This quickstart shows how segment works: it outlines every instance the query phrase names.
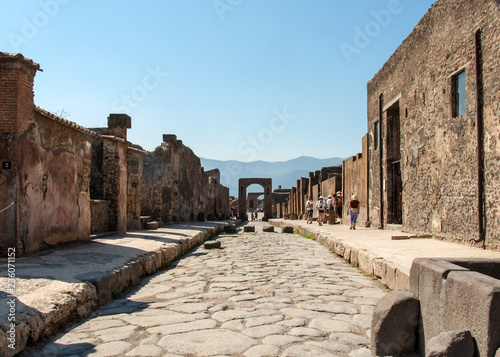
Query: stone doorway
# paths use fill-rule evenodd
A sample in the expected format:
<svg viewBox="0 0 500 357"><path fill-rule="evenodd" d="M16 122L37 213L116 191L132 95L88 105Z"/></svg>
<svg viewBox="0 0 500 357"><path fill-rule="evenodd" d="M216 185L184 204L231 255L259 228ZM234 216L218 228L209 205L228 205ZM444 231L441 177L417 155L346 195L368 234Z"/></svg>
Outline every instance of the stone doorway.
<svg viewBox="0 0 500 357"><path fill-rule="evenodd" d="M267 220L272 217L272 178L240 178L239 181L239 218L244 221L248 221L247 210L247 188L251 185L256 184L262 186L264 190L260 195L264 194L264 215L263 219Z"/></svg>
<svg viewBox="0 0 500 357"><path fill-rule="evenodd" d="M400 108L399 101L397 101L387 109L387 127L388 131L387 156L387 184L386 188L387 192L387 211L387 224L403 224L402 184L401 165L401 150L400 115Z"/></svg>

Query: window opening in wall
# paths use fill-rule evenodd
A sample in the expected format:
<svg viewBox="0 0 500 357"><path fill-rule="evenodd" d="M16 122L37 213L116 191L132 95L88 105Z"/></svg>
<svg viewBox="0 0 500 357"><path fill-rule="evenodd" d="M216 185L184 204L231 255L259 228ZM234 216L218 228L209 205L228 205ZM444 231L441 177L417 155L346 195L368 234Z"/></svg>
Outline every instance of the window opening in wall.
<svg viewBox="0 0 500 357"><path fill-rule="evenodd" d="M374 138L374 150L378 150L379 146L379 121L378 121L374 123L374 134L373 132Z"/></svg>
<svg viewBox="0 0 500 357"><path fill-rule="evenodd" d="M452 77L452 102L453 116L454 118L462 116L466 113L466 82L465 71L463 71Z"/></svg>

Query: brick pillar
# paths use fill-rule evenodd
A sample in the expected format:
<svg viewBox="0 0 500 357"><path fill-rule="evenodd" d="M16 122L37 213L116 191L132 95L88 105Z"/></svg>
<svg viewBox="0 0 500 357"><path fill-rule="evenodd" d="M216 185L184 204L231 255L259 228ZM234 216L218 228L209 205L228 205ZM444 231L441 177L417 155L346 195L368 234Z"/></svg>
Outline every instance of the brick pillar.
<svg viewBox="0 0 500 357"><path fill-rule="evenodd" d="M40 66L19 54L15 55L0 52L0 178L0 210L4 210L0 215L0 255L4 257L10 248L15 248L18 255L22 255L22 248L18 241L18 222L17 215L20 211L18 207L21 196L18 173L18 162L21 158L18 139L34 121L34 101L33 84L36 73Z"/></svg>
<svg viewBox="0 0 500 357"><path fill-rule="evenodd" d="M108 230L120 233L125 233L127 228L127 152L128 146L125 140L116 138L112 136L103 135L103 183L104 199L110 201L108 224L109 222Z"/></svg>

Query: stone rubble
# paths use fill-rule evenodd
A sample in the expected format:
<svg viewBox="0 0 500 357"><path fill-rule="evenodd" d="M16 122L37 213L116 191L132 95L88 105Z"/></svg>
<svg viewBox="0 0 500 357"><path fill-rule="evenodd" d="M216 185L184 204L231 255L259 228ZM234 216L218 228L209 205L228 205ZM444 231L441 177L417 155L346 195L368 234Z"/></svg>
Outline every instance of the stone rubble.
<svg viewBox="0 0 500 357"><path fill-rule="evenodd" d="M370 357L370 327L375 304L387 292L378 282L366 277L324 247L298 235L262 232L262 227L257 226L257 234L219 235L223 249L206 250L201 246L173 264L171 268L148 278L126 296L105 305L89 319L68 329L35 351L26 351L22 356L65 356L80 355L93 356L240 356L249 357L272 356L337 356Z"/></svg>

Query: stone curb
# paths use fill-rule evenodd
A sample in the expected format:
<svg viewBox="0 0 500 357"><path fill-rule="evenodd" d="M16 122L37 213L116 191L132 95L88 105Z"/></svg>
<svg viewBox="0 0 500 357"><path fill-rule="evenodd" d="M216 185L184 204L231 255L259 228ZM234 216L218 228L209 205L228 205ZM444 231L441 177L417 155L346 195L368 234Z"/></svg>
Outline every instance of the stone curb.
<svg viewBox="0 0 500 357"><path fill-rule="evenodd" d="M0 346L0 356L11 357L23 351L26 347L28 340L36 343L51 335L68 323L89 316L91 312L100 306L105 304L135 284L136 280L155 273L159 270L166 267L173 261L180 258L196 246L202 244L214 235L224 232L224 228L227 224L214 222L214 227L207 227L198 233L185 239L179 240L177 244L154 250L134 258L121 268L113 271L107 275L96 276L95 278L85 279L78 283L65 283L64 291L40 291L40 295L53 294L53 296L42 296L54 302L44 311L39 311L28 306L16 316L15 336L15 349L10 348L4 342ZM0 326L0 340L8 341L10 327L4 323ZM230 223L239 225L242 221L235 221Z"/></svg>
<svg viewBox="0 0 500 357"><path fill-rule="evenodd" d="M286 226L293 226L294 232L314 237L320 243L325 246L351 264L358 267L366 273L377 277L385 285L391 289L399 289L403 288L409 290L410 286L409 275L401 270L397 265L367 250L358 248L350 245L338 237L331 233L323 232L312 225L304 227L291 221L273 220L269 220L269 224L282 228Z"/></svg>

